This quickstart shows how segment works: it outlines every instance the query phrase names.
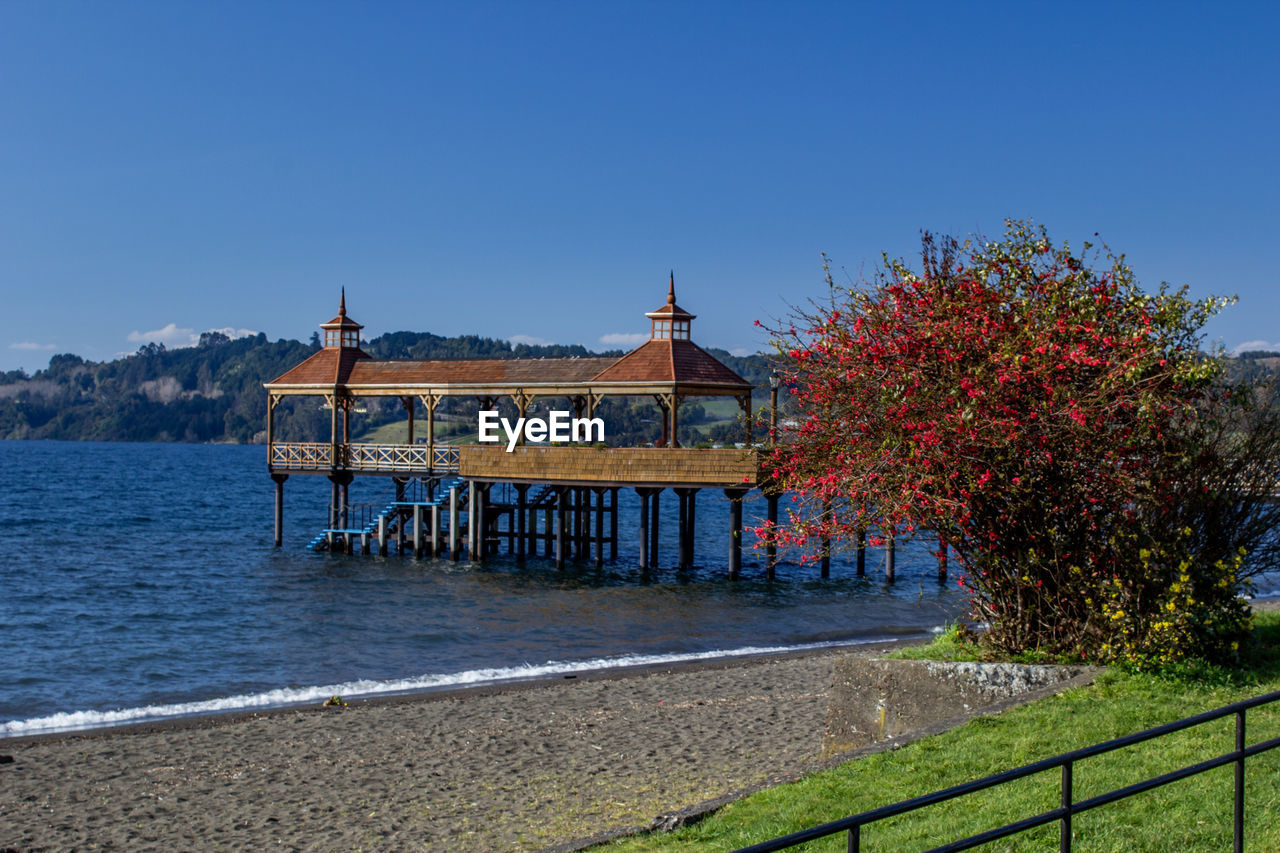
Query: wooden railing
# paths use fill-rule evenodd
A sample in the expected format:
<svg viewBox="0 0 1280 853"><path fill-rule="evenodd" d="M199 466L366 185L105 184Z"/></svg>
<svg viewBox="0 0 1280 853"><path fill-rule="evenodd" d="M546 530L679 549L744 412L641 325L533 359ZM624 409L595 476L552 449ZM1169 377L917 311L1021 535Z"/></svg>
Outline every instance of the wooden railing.
<svg viewBox="0 0 1280 853"><path fill-rule="evenodd" d="M460 448L460 475L467 478L493 481L540 482L575 484L618 484L668 487L689 486L751 489L758 486L760 479L758 454L754 449L614 448L590 446L564 446L532 445L516 447L510 452L499 446L468 445Z"/></svg>
<svg viewBox="0 0 1280 853"><path fill-rule="evenodd" d="M273 442L269 447L269 456L268 465L270 470L297 471L325 471L334 469L333 456L333 445L326 443L287 443Z"/></svg>
<svg viewBox="0 0 1280 853"><path fill-rule="evenodd" d="M452 446L359 444L335 445L324 443L291 443L273 442L269 450L269 467L271 471L294 472L343 470L370 473L407 473L456 472L458 468L458 448Z"/></svg>

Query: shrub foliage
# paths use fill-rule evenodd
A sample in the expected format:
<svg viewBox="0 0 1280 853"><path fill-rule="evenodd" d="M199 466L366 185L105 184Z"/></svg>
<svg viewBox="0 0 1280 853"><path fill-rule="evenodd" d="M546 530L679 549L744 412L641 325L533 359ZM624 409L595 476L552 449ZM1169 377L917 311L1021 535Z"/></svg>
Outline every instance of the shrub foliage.
<svg viewBox="0 0 1280 853"><path fill-rule="evenodd" d="M1224 382L1221 360L1200 351L1203 323L1230 300L1189 298L1186 288L1144 293L1123 258L1086 243L1081 254L1051 242L1044 228L1010 221L1002 239L959 242L924 234L920 267L887 259L876 279L850 288L835 286L828 269L829 300L795 312L790 323L771 330L797 414L768 464L778 484L800 496L789 525L758 531L766 538L809 549L826 539L849 543L858 531L933 531L959 556L976 618L989 625L988 640L999 649L1140 662L1227 655L1237 648L1249 616L1241 597L1250 574L1277 565L1272 536L1278 455L1275 409L1258 387Z"/></svg>

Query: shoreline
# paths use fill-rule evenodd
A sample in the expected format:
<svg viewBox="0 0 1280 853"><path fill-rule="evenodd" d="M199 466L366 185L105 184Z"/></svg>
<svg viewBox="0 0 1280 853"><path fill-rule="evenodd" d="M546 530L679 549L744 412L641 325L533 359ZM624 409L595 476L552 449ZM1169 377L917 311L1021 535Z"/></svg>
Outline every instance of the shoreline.
<svg viewBox="0 0 1280 853"><path fill-rule="evenodd" d="M926 641L932 634L922 630L918 634L802 644L791 647L748 648L647 656L663 660L572 668L580 664L593 664L597 661L565 662L566 669L472 681L452 682L374 692L337 693L351 706L408 702L463 695L480 695L512 689L526 689L581 679L619 678L659 671L681 671L688 668L713 667L741 661L763 660L831 651L852 651L874 647L888 647ZM52 727L26 733L0 734L0 747L37 740L52 739L199 725L208 721L250 718L319 708L328 697L317 693L315 698L270 704L154 715L137 719L76 726ZM119 709L124 713L152 708L176 707L241 698L234 696L165 705ZM327 693L341 684L298 689ZM26 722L53 718L60 715L56 713L11 722ZM75 711L68 714L117 712ZM243 697L252 699L263 693Z"/></svg>
<svg viewBox="0 0 1280 853"><path fill-rule="evenodd" d="M661 816L805 774L820 766L833 659L849 654L876 655L904 643L891 642L603 671L590 674L353 701L345 708L304 707L152 722L108 729L24 736L0 741L0 750L15 760L0 766L0 811L6 815L0 847L258 846L273 843L290 848L531 850L557 848L650 825Z"/></svg>

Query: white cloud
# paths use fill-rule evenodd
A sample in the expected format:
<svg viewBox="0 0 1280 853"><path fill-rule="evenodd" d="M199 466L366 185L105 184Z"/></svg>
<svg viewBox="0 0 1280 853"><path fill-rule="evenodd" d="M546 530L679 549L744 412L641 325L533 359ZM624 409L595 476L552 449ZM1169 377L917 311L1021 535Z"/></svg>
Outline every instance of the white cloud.
<svg viewBox="0 0 1280 853"><path fill-rule="evenodd" d="M737 357L746 357L754 354L751 349L744 347L737 347L729 350L730 354Z"/></svg>
<svg viewBox="0 0 1280 853"><path fill-rule="evenodd" d="M260 333L256 330L242 329L237 329L230 327L224 327L217 329L210 329L206 331L220 333L226 335L230 338L235 339L255 336ZM198 335L195 340L198 342Z"/></svg>
<svg viewBox="0 0 1280 853"><path fill-rule="evenodd" d="M198 338L190 328L178 328L175 323L170 323L160 329L146 332L133 331L128 334L127 340L134 343L161 343L168 347L182 347L194 345Z"/></svg>
<svg viewBox="0 0 1280 853"><path fill-rule="evenodd" d="M1232 355L1238 355L1243 352L1248 351L1280 351L1280 342L1273 343L1263 340L1251 340L1237 345L1230 350Z"/></svg>
<svg viewBox="0 0 1280 853"><path fill-rule="evenodd" d="M522 344L534 346L539 346L552 345L554 342L535 336L520 334L508 336L507 341L513 344Z"/></svg>
<svg viewBox="0 0 1280 853"><path fill-rule="evenodd" d="M133 343L145 344L150 343L160 343L169 348L179 348L195 346L199 342L200 334L195 333L193 329L177 327L175 323L170 323L160 329L146 332L133 331L128 334L127 340ZM237 329L230 327L206 330L223 334L231 338L238 338L256 335L256 331L245 329Z"/></svg>
<svg viewBox="0 0 1280 853"><path fill-rule="evenodd" d="M636 347L648 340L649 335L641 333L611 333L600 336L599 342L604 345L611 347Z"/></svg>
<svg viewBox="0 0 1280 853"><path fill-rule="evenodd" d="M39 351L54 350L57 346L53 344L40 344L32 342L24 341L9 344L9 348L14 350L31 351Z"/></svg>

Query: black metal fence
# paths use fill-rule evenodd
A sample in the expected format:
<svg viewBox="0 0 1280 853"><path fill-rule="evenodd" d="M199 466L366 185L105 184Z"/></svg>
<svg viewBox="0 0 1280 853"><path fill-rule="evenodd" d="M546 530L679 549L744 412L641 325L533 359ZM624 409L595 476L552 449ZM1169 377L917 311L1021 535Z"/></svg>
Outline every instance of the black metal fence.
<svg viewBox="0 0 1280 853"><path fill-rule="evenodd" d="M1141 732L1063 754L929 794L875 809L740 849L734 853L763 853L780 850L825 837L847 833L848 852L859 853L861 828L879 821L1047 771L1061 768L1061 805L1057 808L931 849L928 853L965 850L1053 822L1059 822L1059 850L1068 853L1072 848L1072 819L1074 815L1229 764L1234 764L1234 799L1233 832L1235 853L1244 853L1245 759L1280 746L1280 737L1245 747L1246 710L1279 701L1280 692L1273 692ZM1073 772L1076 762L1153 739L1235 714L1235 749L1228 753L1103 794L1078 801L1073 800Z"/></svg>

